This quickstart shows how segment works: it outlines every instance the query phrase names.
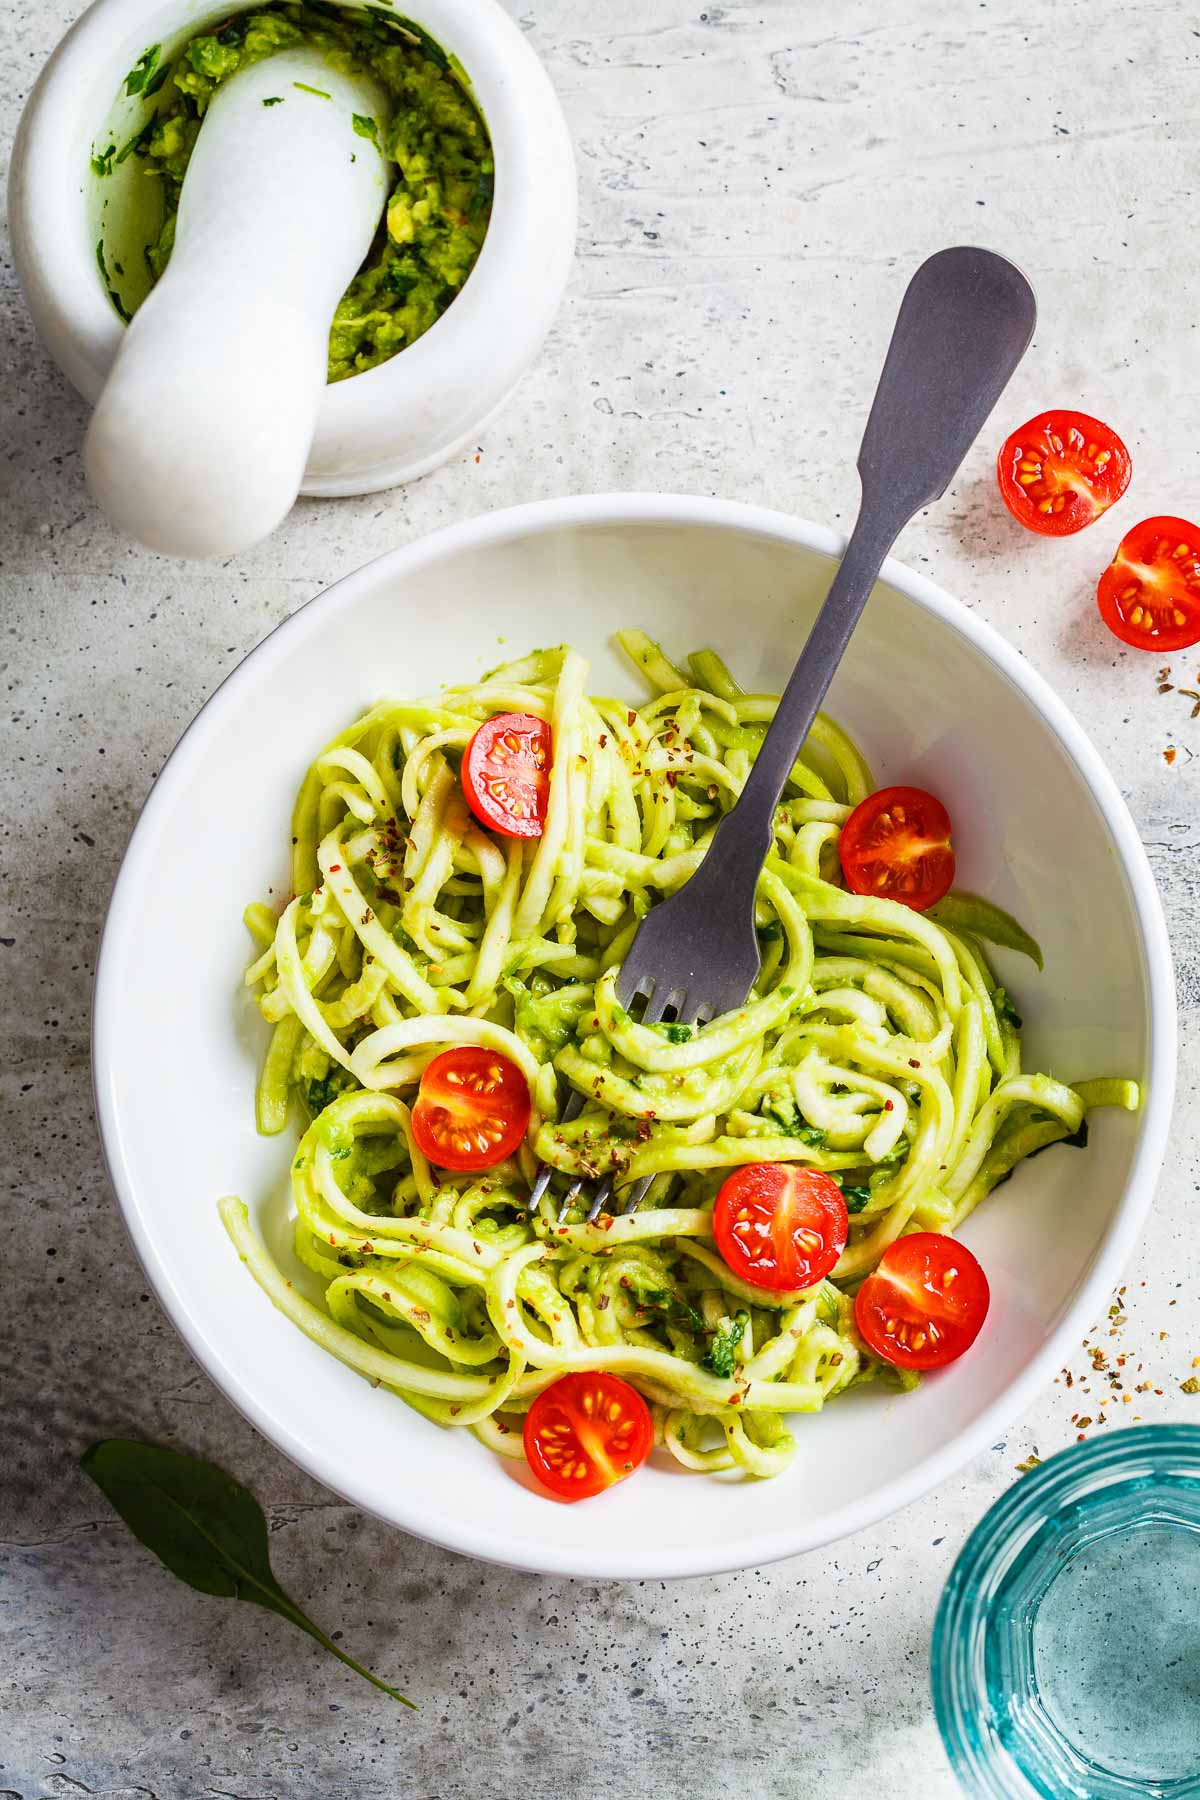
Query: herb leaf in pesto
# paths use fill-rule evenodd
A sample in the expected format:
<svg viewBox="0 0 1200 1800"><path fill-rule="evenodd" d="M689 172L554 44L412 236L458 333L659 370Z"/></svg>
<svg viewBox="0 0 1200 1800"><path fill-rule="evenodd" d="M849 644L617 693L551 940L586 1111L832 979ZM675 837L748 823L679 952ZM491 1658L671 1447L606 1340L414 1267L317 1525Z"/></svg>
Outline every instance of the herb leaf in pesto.
<svg viewBox="0 0 1200 1800"><path fill-rule="evenodd" d="M120 296L112 284L105 258L103 239L99 239L96 246L96 258L99 271L111 303L121 319L128 324L131 317Z"/></svg>
<svg viewBox="0 0 1200 1800"><path fill-rule="evenodd" d="M258 1502L248 1490L214 1464L169 1449L125 1439L106 1439L93 1444L81 1457L81 1465L136 1536L172 1573L200 1593L251 1602L277 1614L302 1630L336 1658L397 1702L410 1707L414 1704L341 1650L280 1587L270 1567L266 1519Z"/></svg>
<svg viewBox="0 0 1200 1800"><path fill-rule="evenodd" d="M722 1318L713 1334L710 1345L700 1360L702 1365L720 1378L729 1379L734 1374L745 1329L749 1316L745 1310L739 1310L735 1316Z"/></svg>
<svg viewBox="0 0 1200 1800"><path fill-rule="evenodd" d="M147 86L154 77L161 54L161 44L154 44L143 53L126 77L124 85L126 96L154 91ZM161 81L155 85L161 86Z"/></svg>

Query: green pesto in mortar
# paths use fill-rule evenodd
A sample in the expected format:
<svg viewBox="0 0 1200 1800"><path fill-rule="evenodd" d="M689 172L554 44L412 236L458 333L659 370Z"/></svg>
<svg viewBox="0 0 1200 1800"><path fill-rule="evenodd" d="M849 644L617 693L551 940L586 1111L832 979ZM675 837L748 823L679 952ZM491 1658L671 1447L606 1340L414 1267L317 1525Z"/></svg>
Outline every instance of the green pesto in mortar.
<svg viewBox="0 0 1200 1800"><path fill-rule="evenodd" d="M394 103L390 124L354 114L355 134L378 143L394 175L385 216L367 257L336 308L329 337L328 381L338 381L384 362L428 331L457 295L479 255L491 213L494 165L487 128L448 56L418 25L376 9L351 13L329 5L282 2L238 15L187 42L169 73L152 69L158 51L147 52L131 74L137 92L162 94L155 115L122 154L138 156L147 176L164 184L164 221L157 241L146 248L146 259L157 281L171 254L181 186L206 109L219 86L242 69L282 49L317 46L341 72L370 74ZM329 96L293 84L263 104L321 105Z"/></svg>

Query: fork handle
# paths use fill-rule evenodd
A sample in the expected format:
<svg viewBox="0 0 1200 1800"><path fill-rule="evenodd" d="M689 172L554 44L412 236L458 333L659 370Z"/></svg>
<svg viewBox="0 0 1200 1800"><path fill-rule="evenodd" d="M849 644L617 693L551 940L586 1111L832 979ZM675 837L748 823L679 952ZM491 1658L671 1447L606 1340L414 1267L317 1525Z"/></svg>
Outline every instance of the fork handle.
<svg viewBox="0 0 1200 1800"><path fill-rule="evenodd" d="M775 807L891 546L909 518L944 492L1028 345L1036 318L1036 303L1029 282L1013 264L992 252L962 245L937 253L920 266L906 289L857 460L862 488L860 512L842 559L737 802L715 832L702 867L730 902L753 905L759 872L773 840Z"/></svg>

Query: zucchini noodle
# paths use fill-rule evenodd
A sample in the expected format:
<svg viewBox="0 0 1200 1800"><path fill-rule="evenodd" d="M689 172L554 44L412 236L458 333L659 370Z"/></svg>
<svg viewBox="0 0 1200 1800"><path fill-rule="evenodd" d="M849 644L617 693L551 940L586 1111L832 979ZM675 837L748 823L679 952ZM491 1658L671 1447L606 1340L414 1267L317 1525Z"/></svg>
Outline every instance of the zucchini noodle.
<svg viewBox="0 0 1200 1800"><path fill-rule="evenodd" d="M281 1133L297 1107L309 1121L292 1163L296 1256L309 1275L294 1282L278 1267L233 1196L219 1210L243 1261L275 1305L315 1342L440 1425L465 1425L497 1453L521 1456L521 1417L537 1394L568 1370L609 1370L633 1382L651 1405L658 1440L687 1469L771 1476L786 1468L797 1448L787 1421L872 1378L912 1387L917 1378L875 1361L855 1331L853 1294L890 1244L909 1230L953 1231L1022 1159L1056 1142L1084 1143L1090 1107L1139 1105L1137 1085L1107 1078L1071 1085L1021 1067L1020 1018L990 964L985 941L1042 961L1038 947L1013 918L974 894L952 893L930 915L842 888L837 846L842 823L875 785L860 751L821 715L783 793L758 894L760 980L742 1008L698 1026L639 1023L617 1001L617 970L643 915L693 873L720 818L736 801L777 702L743 692L711 649L691 656L686 674L640 631L618 640L654 692L644 705L588 696L586 662L569 647L537 652L430 699L381 701L318 755L301 787L292 819L292 896L278 917L260 903L246 909L255 952L245 980L273 1031L256 1095L259 1131ZM746 1284L714 1253L711 1206L730 1169L759 1161L796 1161L832 1174L850 1211L850 1241L830 1277L810 1290L779 1294ZM479 1173L433 1172L413 1138L408 1104L431 1057L464 1042L508 1055L530 1084L530 1131L517 1157ZM541 838L494 840L474 822L459 786L460 756L479 724L501 711L533 713L551 725L553 764ZM559 1216L570 1184L608 1176L621 1188L654 1178L639 1212L586 1222L587 1189ZM558 1172L535 1210L529 1192L539 1162ZM585 1102L575 1119L561 1118L571 1094Z"/></svg>

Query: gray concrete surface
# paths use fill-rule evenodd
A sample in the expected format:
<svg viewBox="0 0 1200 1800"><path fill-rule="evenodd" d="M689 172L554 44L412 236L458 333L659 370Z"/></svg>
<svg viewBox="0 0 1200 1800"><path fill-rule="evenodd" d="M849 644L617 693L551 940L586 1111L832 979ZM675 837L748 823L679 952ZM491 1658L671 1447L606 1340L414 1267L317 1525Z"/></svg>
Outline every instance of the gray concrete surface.
<svg viewBox="0 0 1200 1800"><path fill-rule="evenodd" d="M926 1643L937 1594L966 1531L1030 1451L1063 1446L1097 1398L1057 1385L988 1454L922 1504L829 1553L717 1580L601 1588L483 1568L387 1531L314 1486L253 1433L197 1371L141 1284L102 1173L87 1078L89 986L110 883L155 771L198 706L239 657L303 600L367 557L449 520L535 496L614 487L721 493L845 522L855 503L854 448L900 283L922 253L973 238L1017 255L1038 285L1042 324L1004 413L1014 424L1046 402L1079 404L1119 425L1135 451L1135 486L1118 519L1057 547L1023 536L998 508L984 441L943 506L907 531L900 552L1002 628L1065 697L1102 748L1139 820L1170 910L1182 1001L1181 1106L1157 1208L1129 1277L1120 1342L1154 1386L1121 1414L1200 1421L1200 1401L1178 1391L1200 1349L1197 1141L1189 1102L1200 1059L1198 894L1200 726L1181 694L1157 695L1154 660L1123 652L1095 621L1090 586L1122 528L1148 513L1200 511L1194 231L1200 15L1171 3L1117 8L1054 0L523 0L518 16L562 92L580 153L580 259L567 302L541 362L477 450L405 492L301 506L270 543L221 567L185 567L138 550L109 531L83 491L78 453L86 413L35 341L7 259L0 280L0 603L4 686L0 946L5 1223L0 1269L0 1631L0 1795L349 1800L499 1796L812 1795L879 1791L901 1800L953 1794L927 1702ZM124 1533L75 1467L91 1437L127 1431L211 1453L252 1484L268 1508L279 1575L347 1645L423 1703L403 1715L277 1620L185 1591ZM72 0L16 0L0 18L0 141L7 147L28 87L72 12ZM1200 650L1170 659L1178 687L1200 683Z"/></svg>

